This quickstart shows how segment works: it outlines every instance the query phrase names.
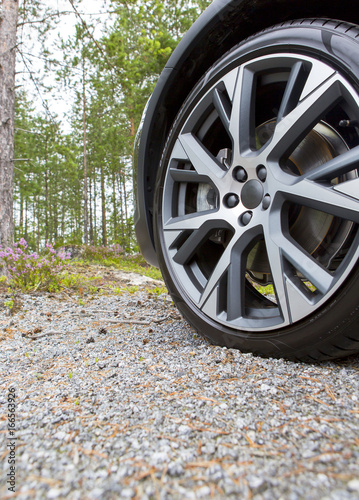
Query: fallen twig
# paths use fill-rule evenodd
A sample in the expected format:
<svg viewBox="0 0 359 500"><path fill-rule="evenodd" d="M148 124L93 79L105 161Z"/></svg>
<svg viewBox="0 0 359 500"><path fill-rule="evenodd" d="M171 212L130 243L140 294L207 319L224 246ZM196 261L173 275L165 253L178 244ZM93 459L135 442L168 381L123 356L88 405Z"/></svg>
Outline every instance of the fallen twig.
<svg viewBox="0 0 359 500"><path fill-rule="evenodd" d="M72 301L76 303L78 302L74 299L68 294L66 292L62 291L61 293L67 297Z"/></svg>
<svg viewBox="0 0 359 500"><path fill-rule="evenodd" d="M56 335L59 334L59 335L65 333L65 332L59 331L48 331L50 332L46 332L39 335L35 335L35 337L31 332L27 333L23 333L22 336L27 338L31 340L36 340L46 336ZM72 333L76 333L74 332L66 332L67 333L65 334Z"/></svg>
<svg viewBox="0 0 359 500"><path fill-rule="evenodd" d="M145 325L149 325L152 323L148 321L132 320L115 320L107 319L103 321L114 324L136 324Z"/></svg>
<svg viewBox="0 0 359 500"><path fill-rule="evenodd" d="M169 315L163 318L158 319L146 320L145 321L141 320L113 319L107 319L102 321L110 323L115 324L130 324L149 325L152 323L161 323L169 319L180 319L180 317L172 314Z"/></svg>

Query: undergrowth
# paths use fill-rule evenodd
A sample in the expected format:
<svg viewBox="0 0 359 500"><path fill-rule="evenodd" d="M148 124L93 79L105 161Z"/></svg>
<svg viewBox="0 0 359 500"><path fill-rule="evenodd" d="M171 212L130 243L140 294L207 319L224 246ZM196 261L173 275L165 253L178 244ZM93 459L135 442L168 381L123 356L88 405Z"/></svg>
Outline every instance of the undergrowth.
<svg viewBox="0 0 359 500"><path fill-rule="evenodd" d="M128 256L124 255L119 245L112 245L108 247L98 247L92 246L80 247L81 258L70 260L70 252L60 249L55 249L53 245L47 242L41 254L29 251L27 241L22 238L18 243L14 243L11 247L4 248L0 247L0 270L2 265L7 276L0 276L0 289L6 290L11 297L18 292L48 291L53 293L65 291L75 292L80 296L86 293L105 293L110 292L121 293L125 291L133 293L135 288L118 287L110 283L105 283L103 277L98 275L98 269L91 269L92 266L100 265L115 269L134 272L158 280L163 279L159 270L147 264L141 255ZM166 289L162 287L157 290L157 294ZM11 308L11 299L6 306ZM87 268L87 272L83 274L83 267Z"/></svg>
<svg viewBox="0 0 359 500"><path fill-rule="evenodd" d="M148 264L140 254L132 255L128 255L124 254L120 246L116 244L107 247L90 245L82 248L83 249L80 258L73 261L72 265L76 266L77 265L95 264L130 272L134 272L151 278L157 280L162 280L162 276L160 270Z"/></svg>

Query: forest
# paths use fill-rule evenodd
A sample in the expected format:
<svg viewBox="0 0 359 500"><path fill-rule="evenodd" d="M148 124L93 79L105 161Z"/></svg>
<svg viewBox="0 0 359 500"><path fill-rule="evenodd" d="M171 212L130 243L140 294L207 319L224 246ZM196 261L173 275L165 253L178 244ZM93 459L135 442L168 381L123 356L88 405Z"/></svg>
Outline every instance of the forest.
<svg viewBox="0 0 359 500"><path fill-rule="evenodd" d="M105 246L118 243L129 254L137 249L133 227L133 186L131 158L136 133L144 107L166 62L182 37L201 13L211 2L207 0L108 0L101 2L90 2L86 0L22 0L19 7L17 30L14 178L14 240L25 239L32 250L39 251L47 241L57 246L89 244ZM72 31L64 29L68 19L72 19Z"/></svg>

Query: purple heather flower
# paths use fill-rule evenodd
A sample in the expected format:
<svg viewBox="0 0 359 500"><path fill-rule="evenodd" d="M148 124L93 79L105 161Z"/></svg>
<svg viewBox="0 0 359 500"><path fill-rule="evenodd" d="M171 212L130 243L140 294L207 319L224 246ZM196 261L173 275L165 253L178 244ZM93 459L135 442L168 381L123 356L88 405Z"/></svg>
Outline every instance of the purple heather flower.
<svg viewBox="0 0 359 500"><path fill-rule="evenodd" d="M25 239L23 238L20 239L18 244L22 246L26 249L28 246L28 245Z"/></svg>

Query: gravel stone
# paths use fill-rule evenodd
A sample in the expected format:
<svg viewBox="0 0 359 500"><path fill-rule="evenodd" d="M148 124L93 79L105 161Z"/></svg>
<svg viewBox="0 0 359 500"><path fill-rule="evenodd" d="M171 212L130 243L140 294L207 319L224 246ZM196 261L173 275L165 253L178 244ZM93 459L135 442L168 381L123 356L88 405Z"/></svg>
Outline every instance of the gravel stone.
<svg viewBox="0 0 359 500"><path fill-rule="evenodd" d="M20 500L65 498L71 500L134 498L142 500L223 499L252 498L256 500L359 500L359 355L334 362L309 364L262 358L238 351L211 345L199 336L179 315L168 294L153 293L150 280L144 285L139 282L137 293L83 295L80 304L77 296L42 293L21 295L21 309L9 320L5 310L0 310L0 398L2 413L0 428L3 443L7 442L7 394L10 387L16 388L16 498ZM4 445L1 466L2 478L10 472ZM0 498L6 497L10 493L4 480L0 486Z"/></svg>

